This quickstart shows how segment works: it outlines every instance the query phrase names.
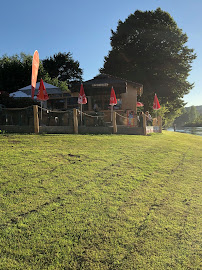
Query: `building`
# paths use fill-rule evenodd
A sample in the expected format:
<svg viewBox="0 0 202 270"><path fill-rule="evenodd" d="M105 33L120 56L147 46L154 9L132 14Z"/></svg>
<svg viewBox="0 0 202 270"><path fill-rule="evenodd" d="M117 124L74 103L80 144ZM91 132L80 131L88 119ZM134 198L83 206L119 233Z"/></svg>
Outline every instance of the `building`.
<svg viewBox="0 0 202 270"><path fill-rule="evenodd" d="M115 77L111 75L104 74L100 74L92 79L84 82L83 84L85 93L89 102L83 108L88 111L93 111L94 104L98 105L100 111L104 111L109 110L110 95L112 86L114 88L117 100L117 106L114 107L114 109L119 110L126 112L128 110L132 110L137 115L137 96L143 94L143 85L135 82L129 81ZM78 84L71 87L72 96L78 96L80 89L80 85Z"/></svg>

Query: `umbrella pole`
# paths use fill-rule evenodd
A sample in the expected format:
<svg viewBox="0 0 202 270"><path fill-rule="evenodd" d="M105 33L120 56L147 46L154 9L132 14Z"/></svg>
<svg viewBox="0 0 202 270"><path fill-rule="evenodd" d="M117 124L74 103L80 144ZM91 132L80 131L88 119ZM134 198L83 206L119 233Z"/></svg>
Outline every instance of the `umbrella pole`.
<svg viewBox="0 0 202 270"><path fill-rule="evenodd" d="M41 102L41 121L42 119L42 100Z"/></svg>
<svg viewBox="0 0 202 270"><path fill-rule="evenodd" d="M82 103L81 105L81 126L82 124Z"/></svg>
<svg viewBox="0 0 202 270"><path fill-rule="evenodd" d="M113 106L111 104L111 121L112 123L113 111Z"/></svg>
<svg viewBox="0 0 202 270"><path fill-rule="evenodd" d="M157 109L156 111L156 121L158 125L157 113Z"/></svg>

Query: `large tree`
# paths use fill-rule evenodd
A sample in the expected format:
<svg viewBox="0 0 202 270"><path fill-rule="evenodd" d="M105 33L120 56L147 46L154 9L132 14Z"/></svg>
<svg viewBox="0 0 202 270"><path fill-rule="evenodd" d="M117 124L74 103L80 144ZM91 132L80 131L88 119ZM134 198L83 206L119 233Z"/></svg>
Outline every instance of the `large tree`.
<svg viewBox="0 0 202 270"><path fill-rule="evenodd" d="M27 55L24 53L19 54L21 55L15 55L8 57L10 56L5 55L0 58L0 91L5 91L9 93L16 91L21 88L30 84L31 83L32 61L32 57L31 55ZM41 62L40 64L38 77L42 76L44 73L43 68Z"/></svg>
<svg viewBox="0 0 202 270"><path fill-rule="evenodd" d="M70 52L66 53L63 53L59 52L59 53L53 55L53 58L52 56L43 60L43 65L46 71L47 71L51 78L58 78L59 81L65 81L68 83L76 81L81 81L82 79L82 70L79 65L79 62L74 60Z"/></svg>
<svg viewBox="0 0 202 270"><path fill-rule="evenodd" d="M154 93L157 93L161 103L168 107L168 111L174 111L183 106L183 96L188 93L194 86L187 81L191 67L192 62L196 57L192 49L190 49L185 45L188 39L187 35L180 30L176 23L169 13L165 12L159 8L156 10L143 12L138 10L127 18L124 22L119 21L116 31L112 31L111 42L112 48L107 57L105 57L104 66L101 70L102 73L106 73L124 78L129 80L138 82L143 84L144 88L143 100L145 104L146 109L151 109L153 100Z"/></svg>
<svg viewBox="0 0 202 270"><path fill-rule="evenodd" d="M64 53L64 54L59 53L51 57L40 62L38 76L38 82L41 78L47 82L61 88L63 90L68 90L68 83L74 81L82 79L82 71L79 67L79 62L73 60L69 52L68 54ZM5 91L9 93L14 92L23 87L31 84L32 60L32 55L28 55L24 53L21 53L18 55L9 56L5 55L0 58L0 91ZM46 66L46 69L43 67Z"/></svg>

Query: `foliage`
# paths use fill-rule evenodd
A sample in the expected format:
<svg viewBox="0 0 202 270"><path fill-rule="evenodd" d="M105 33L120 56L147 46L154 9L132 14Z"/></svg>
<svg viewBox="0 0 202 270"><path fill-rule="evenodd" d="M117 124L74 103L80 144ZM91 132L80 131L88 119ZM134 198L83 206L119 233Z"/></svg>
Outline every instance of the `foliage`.
<svg viewBox="0 0 202 270"><path fill-rule="evenodd" d="M201 126L202 122L202 116L198 111L196 106L190 106L192 107L184 108L181 111L181 115L177 118L175 119L174 124L176 124L178 126ZM198 107L200 107L199 105Z"/></svg>
<svg viewBox="0 0 202 270"><path fill-rule="evenodd" d="M202 127L202 118L198 119L193 122L188 122L184 124L184 127Z"/></svg>
<svg viewBox="0 0 202 270"><path fill-rule="evenodd" d="M14 92L23 87L30 85L31 81L32 63L32 57L31 55L27 55L24 53L19 54L21 55L15 55L8 57L10 56L5 55L0 58L0 90L2 91L6 91L10 93ZM42 63L40 62L39 70L38 75L39 79L44 73Z"/></svg>
<svg viewBox="0 0 202 270"><path fill-rule="evenodd" d="M6 92L0 92L0 103L1 107L2 105L7 108L22 108L30 106L36 104L38 104L37 101L33 100L30 98L17 98L9 97L8 93Z"/></svg>
<svg viewBox="0 0 202 270"><path fill-rule="evenodd" d="M82 71L79 67L79 62L73 60L70 53L64 54L59 53L51 57L40 62L38 76L38 81L40 81L40 78L49 83L61 88L63 90L69 92L68 85L69 82L73 82L76 80L81 80L82 76ZM20 55L16 55L10 56L5 55L0 58L0 91L5 91L11 93L16 91L25 86L30 85L31 81L32 63L32 56L21 53ZM59 73L56 72L57 67L59 71ZM45 65L46 71L44 68Z"/></svg>
<svg viewBox="0 0 202 270"><path fill-rule="evenodd" d="M195 106L198 113L198 114L202 115L202 105L198 105L200 106Z"/></svg>
<svg viewBox="0 0 202 270"><path fill-rule="evenodd" d="M53 58L52 56L43 60L43 65L45 69L48 73L52 79L56 78L60 81L64 81L68 83L82 80L82 70L79 66L79 62L74 60L73 60L72 56L70 52L66 53L62 53L60 52L58 53L53 55Z"/></svg>
<svg viewBox="0 0 202 270"><path fill-rule="evenodd" d="M156 117L156 115L160 115L162 118L162 122L163 120L162 125L165 129L166 128L170 127L173 123L173 122L177 116L178 117L181 113L181 107L180 109L172 110L171 106L168 106L167 104L165 105L161 105L161 107L158 111L157 113L154 109L153 112L153 117Z"/></svg>
<svg viewBox="0 0 202 270"><path fill-rule="evenodd" d="M169 132L147 136L105 135L101 136L81 135L12 135L0 136L0 176L1 219L0 224L0 269L98 269L196 269L200 269L201 219L201 181L202 138L198 136Z"/></svg>
<svg viewBox="0 0 202 270"><path fill-rule="evenodd" d="M197 119L196 117L194 121L187 122L183 125L186 127L202 127L202 115L198 115Z"/></svg>
<svg viewBox="0 0 202 270"><path fill-rule="evenodd" d="M68 85L66 81L59 81L58 78L53 78L52 80L48 73L47 73L43 76L43 80L48 83L60 88L62 90L66 92L72 93L71 92L68 87Z"/></svg>
<svg viewBox="0 0 202 270"><path fill-rule="evenodd" d="M168 109L170 114L182 107L184 104L182 99L184 94L187 94L194 86L187 81L191 67L192 62L196 57L192 50L185 45L188 39L187 35L182 32L178 27L173 18L167 13L158 8L154 11L149 11L143 12L138 10L127 18L125 22L119 21L116 31L112 30L111 43L112 48L108 55L105 59L104 66L101 70L101 72L110 74L133 81L142 83L144 87L144 93L141 99L145 105L145 110L151 110L154 96L156 92L162 106L163 103Z"/></svg>
<svg viewBox="0 0 202 270"><path fill-rule="evenodd" d="M189 122L193 122L197 119L198 115L197 111L195 106L191 106L188 115L189 113Z"/></svg>
<svg viewBox="0 0 202 270"><path fill-rule="evenodd" d="M181 107L181 115L177 117L174 121L174 125L175 124L178 126L182 126L187 122L188 122L189 117L188 112L188 110L187 109L183 107L182 109Z"/></svg>

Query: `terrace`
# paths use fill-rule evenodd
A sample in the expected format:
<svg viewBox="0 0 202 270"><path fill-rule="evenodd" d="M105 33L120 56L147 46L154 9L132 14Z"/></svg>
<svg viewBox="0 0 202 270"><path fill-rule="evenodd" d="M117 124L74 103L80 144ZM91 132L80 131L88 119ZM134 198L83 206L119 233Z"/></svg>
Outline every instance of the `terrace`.
<svg viewBox="0 0 202 270"><path fill-rule="evenodd" d="M82 111L76 100L78 99L80 88L80 84L77 84L71 87L72 96L71 97L76 102L71 108L63 107L60 109L56 109L42 108L36 105L28 108L3 108L0 113L0 129L10 132L19 132L28 133L32 132L39 133L60 133L101 134L109 134L114 133L121 134L146 135L153 132L161 132L162 130L161 118L153 119L153 123L152 126L147 126L146 120L146 116L142 114L142 121L140 121L137 111L137 96L143 94L143 85L133 82L124 80L110 75L101 74L90 80L83 83L88 102L84 105ZM111 110L109 105L111 88L114 88L118 102L116 106ZM97 110L93 110L94 104L97 104ZM55 96L54 99L50 99L49 102L55 102ZM53 108L55 107L53 103Z"/></svg>

